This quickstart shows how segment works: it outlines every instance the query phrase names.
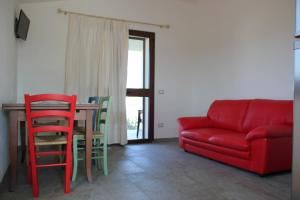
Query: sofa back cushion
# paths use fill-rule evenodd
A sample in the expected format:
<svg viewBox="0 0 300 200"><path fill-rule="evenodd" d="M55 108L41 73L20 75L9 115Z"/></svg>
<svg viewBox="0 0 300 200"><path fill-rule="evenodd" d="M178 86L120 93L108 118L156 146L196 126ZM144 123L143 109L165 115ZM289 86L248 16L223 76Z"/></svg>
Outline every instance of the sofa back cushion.
<svg viewBox="0 0 300 200"><path fill-rule="evenodd" d="M289 100L273 100L259 99L255 99L257 100L252 100L249 104L248 110L243 124L243 130L244 132L248 132L257 127L267 125L272 125L272 124L276 125L283 124L292 125L293 123L293 101Z"/></svg>
<svg viewBox="0 0 300 200"><path fill-rule="evenodd" d="M250 101L248 100L215 100L211 105L208 112L208 116L213 122L214 127L227 129L242 132L243 130L243 126L242 128L243 123L248 107Z"/></svg>

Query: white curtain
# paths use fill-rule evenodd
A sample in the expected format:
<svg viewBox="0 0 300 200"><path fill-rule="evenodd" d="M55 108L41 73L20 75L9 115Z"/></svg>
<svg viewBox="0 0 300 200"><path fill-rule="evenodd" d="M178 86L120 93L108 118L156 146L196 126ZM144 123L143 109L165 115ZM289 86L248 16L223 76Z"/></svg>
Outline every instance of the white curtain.
<svg viewBox="0 0 300 200"><path fill-rule="evenodd" d="M126 108L125 104L126 92L127 69L128 49L128 42L129 32L127 23L96 18L70 14L69 19L66 56L66 64L65 92L68 94L78 94L78 103L86 103L89 96L112 96L111 123L109 134L109 144L118 143L123 145L127 143Z"/></svg>

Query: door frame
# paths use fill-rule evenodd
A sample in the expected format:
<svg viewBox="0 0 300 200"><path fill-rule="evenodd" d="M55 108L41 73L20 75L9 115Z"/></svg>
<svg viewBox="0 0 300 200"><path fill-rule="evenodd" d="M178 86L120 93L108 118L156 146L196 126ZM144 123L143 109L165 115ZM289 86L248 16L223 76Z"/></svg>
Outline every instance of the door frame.
<svg viewBox="0 0 300 200"><path fill-rule="evenodd" d="M142 38L149 38L149 82L149 89L130 89L132 88L127 89L126 96L133 97L148 97L149 99L149 113L148 120L149 118L148 125L148 139L127 140L129 144L144 143L149 143L153 142L154 138L154 106L155 84L155 34L154 32L150 32L135 30L129 30L129 39L131 38L135 39ZM143 117L143 128L145 127L144 125L144 121L145 117ZM144 60L144 69L145 67L145 58ZM145 46L144 48L144 56L145 54ZM144 73L145 75L145 70ZM143 79L145 78L144 76Z"/></svg>

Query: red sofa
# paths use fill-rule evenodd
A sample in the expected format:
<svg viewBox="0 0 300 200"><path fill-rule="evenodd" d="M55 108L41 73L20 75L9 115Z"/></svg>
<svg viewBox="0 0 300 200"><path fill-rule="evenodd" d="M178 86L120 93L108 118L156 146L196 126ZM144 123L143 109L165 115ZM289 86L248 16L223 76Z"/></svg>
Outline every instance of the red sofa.
<svg viewBox="0 0 300 200"><path fill-rule="evenodd" d="M200 155L231 165L263 175L276 172L287 171L291 169L292 151L293 112L293 102L288 100L272 100L257 99L253 100L217 100L213 102L208 111L207 116L203 117L183 117L178 119L179 127L179 145L186 151Z"/></svg>

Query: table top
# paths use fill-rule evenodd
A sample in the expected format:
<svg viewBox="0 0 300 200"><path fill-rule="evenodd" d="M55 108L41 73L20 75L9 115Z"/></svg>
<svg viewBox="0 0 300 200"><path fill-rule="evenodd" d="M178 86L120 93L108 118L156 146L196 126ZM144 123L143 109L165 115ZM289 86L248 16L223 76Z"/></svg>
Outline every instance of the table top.
<svg viewBox="0 0 300 200"><path fill-rule="evenodd" d="M33 104L32 103L31 108L35 110L52 109L69 109L69 105L68 104L56 103L50 103L52 104L46 103L36 103L38 104ZM9 103L5 104L2 104L2 108L4 111L17 110L21 110L19 111L25 110L25 106L24 103ZM94 110L99 108L99 105L95 104L76 104L76 110Z"/></svg>

